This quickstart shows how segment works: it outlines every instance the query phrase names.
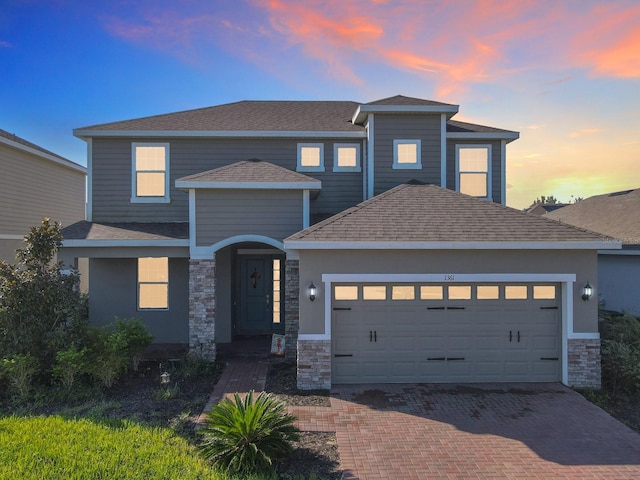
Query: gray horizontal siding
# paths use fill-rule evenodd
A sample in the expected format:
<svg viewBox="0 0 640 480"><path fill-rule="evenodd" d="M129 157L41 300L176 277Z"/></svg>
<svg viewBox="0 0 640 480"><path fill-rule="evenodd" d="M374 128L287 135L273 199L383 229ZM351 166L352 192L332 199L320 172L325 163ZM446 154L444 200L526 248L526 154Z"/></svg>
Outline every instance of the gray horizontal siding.
<svg viewBox="0 0 640 480"><path fill-rule="evenodd" d="M0 144L0 234L9 235L25 235L31 227L40 224L43 217L48 217L66 226L85 218L85 174L28 153Z"/></svg>
<svg viewBox="0 0 640 480"><path fill-rule="evenodd" d="M137 258L114 258L112 259L89 259L89 274L91 289L89 300L90 323L99 326L113 322L115 316L122 318L140 318L154 337L154 343L188 343L188 301L189 267L187 259L173 258L169 260L169 310L157 310L137 311Z"/></svg>
<svg viewBox="0 0 640 480"><path fill-rule="evenodd" d="M447 188L455 191L456 181L456 145L491 145L492 155L491 163L492 173L491 183L492 189L492 200L497 203L502 203L501 174L501 141L469 140L457 140L448 140L447 145Z"/></svg>
<svg viewBox="0 0 640 480"><path fill-rule="evenodd" d="M227 238L246 234L263 235L277 240L281 240L303 228L302 192L298 190L197 190L196 195L196 237L197 245L210 245Z"/></svg>
<svg viewBox="0 0 640 480"><path fill-rule="evenodd" d="M128 221L133 222L188 221L188 193L175 188L175 181L182 177L252 158L257 158L295 171L297 166L297 139L182 139L117 138L113 139L95 138L93 142L93 221ZM170 204L131 204L131 143L136 142L155 142L170 144ZM312 213L336 213L362 201L362 173L333 172L333 143L354 143L344 139L319 139L311 143L324 143L325 172L305 174L322 181L322 193L310 203Z"/></svg>
<svg viewBox="0 0 640 480"><path fill-rule="evenodd" d="M416 179L429 183L440 184L441 150L441 116L434 114L430 115L404 114L375 114L374 119L374 153L375 161L374 184L374 194L378 194L412 179ZM398 139L421 139L421 157L422 169L418 170L410 169L393 169L393 142Z"/></svg>

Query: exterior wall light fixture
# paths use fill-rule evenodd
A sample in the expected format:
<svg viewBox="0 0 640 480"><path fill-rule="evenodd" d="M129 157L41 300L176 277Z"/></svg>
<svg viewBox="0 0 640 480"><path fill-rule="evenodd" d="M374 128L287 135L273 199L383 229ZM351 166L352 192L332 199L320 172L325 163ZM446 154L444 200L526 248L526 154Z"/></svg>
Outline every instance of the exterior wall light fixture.
<svg viewBox="0 0 640 480"><path fill-rule="evenodd" d="M161 374L161 384L166 385L170 383L170 375L166 370L165 372Z"/></svg>
<svg viewBox="0 0 640 480"><path fill-rule="evenodd" d="M312 282L309 286L308 289L308 293L310 301L314 301L316 297L317 292L317 288Z"/></svg>
<svg viewBox="0 0 640 480"><path fill-rule="evenodd" d="M583 288L582 300L585 301L589 301L593 293L593 289L589 283L588 281Z"/></svg>

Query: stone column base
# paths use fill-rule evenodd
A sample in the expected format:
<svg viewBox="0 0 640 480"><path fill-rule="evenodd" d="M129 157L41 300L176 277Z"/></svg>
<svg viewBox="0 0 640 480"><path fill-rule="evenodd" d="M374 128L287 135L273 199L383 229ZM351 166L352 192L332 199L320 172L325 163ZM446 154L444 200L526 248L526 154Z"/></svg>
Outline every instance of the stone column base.
<svg viewBox="0 0 640 480"><path fill-rule="evenodd" d="M314 389L329 389L331 386L331 340L298 340L297 345L297 385L299 389L309 390Z"/></svg>
<svg viewBox="0 0 640 480"><path fill-rule="evenodd" d="M203 260L190 260L189 265L189 352L210 361L215 361L216 357L215 332L215 259L207 259Z"/></svg>
<svg viewBox="0 0 640 480"><path fill-rule="evenodd" d="M568 339L568 382L569 386L578 387L601 388L601 368L600 339Z"/></svg>

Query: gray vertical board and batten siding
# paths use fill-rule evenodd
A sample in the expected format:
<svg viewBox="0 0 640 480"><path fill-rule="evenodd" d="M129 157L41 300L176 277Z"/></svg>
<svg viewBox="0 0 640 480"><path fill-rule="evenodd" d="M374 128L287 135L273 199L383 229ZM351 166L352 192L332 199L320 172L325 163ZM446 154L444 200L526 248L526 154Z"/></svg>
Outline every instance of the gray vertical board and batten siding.
<svg viewBox="0 0 640 480"><path fill-rule="evenodd" d="M175 188L175 181L180 178L249 159L255 158L275 164L293 171L297 169L297 143L324 143L325 172L302 172L322 182L321 194L311 200L311 214L335 214L362 201L362 174L355 172L333 172L333 143L362 143L353 139L289 139L251 138L235 139L213 138L159 138L93 138L93 179L92 220L96 222L165 222L188 221L188 192ZM170 143L170 203L131 203L132 160L131 145L135 142Z"/></svg>
<svg viewBox="0 0 640 480"><path fill-rule="evenodd" d="M278 240L282 240L288 236L303 229L302 190L292 190L216 189L214 190L200 189L196 191L196 245L201 246L207 246L230 237L247 234L263 235Z"/></svg>
<svg viewBox="0 0 640 480"><path fill-rule="evenodd" d="M440 184L441 156L441 116L437 114L374 114L374 151L375 159L374 182L374 196L410 180L415 179L428 183ZM421 169L393 169L394 154L393 149L395 140L399 139L412 140L421 140Z"/></svg>
<svg viewBox="0 0 640 480"><path fill-rule="evenodd" d="M456 190L456 145L491 145L492 158L491 159L491 177L492 198L493 202L502 203L501 172L501 141L497 140L493 140L471 139L467 140L461 139L451 139L447 141L447 189Z"/></svg>
<svg viewBox="0 0 640 480"><path fill-rule="evenodd" d="M188 343L189 313L188 307L189 291L189 265L187 259L169 258L169 310L137 310L137 258L92 258L90 260L89 273L91 289L99 294L89 296L89 308L92 325L100 326L113 322L116 315L121 318L140 318L154 337L154 343Z"/></svg>

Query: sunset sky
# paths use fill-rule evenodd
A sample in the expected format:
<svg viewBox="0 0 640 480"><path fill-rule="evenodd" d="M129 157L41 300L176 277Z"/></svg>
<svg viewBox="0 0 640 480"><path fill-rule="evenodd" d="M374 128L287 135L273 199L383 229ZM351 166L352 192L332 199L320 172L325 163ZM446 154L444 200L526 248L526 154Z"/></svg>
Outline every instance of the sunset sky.
<svg viewBox="0 0 640 480"><path fill-rule="evenodd" d="M487 1L299 0L160 0L150 1L0 0L0 127L81 164L86 164L86 144L72 135L72 128L249 99L346 100L366 102L398 94L458 104L461 112L454 118L519 131L522 137L507 147L507 205L522 209L540 195L554 195L561 201L640 186L640 1L538 0Z"/></svg>

